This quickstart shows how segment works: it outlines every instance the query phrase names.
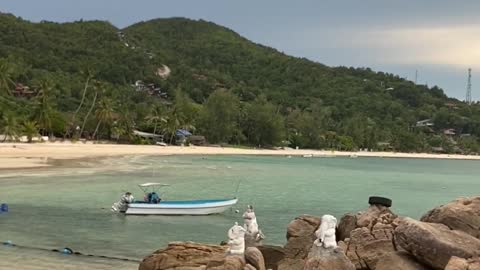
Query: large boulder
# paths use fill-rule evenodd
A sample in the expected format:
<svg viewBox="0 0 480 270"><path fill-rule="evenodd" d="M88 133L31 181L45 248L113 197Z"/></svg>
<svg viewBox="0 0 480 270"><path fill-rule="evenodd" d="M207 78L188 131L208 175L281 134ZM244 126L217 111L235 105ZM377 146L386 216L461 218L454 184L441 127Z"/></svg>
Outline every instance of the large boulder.
<svg viewBox="0 0 480 270"><path fill-rule="evenodd" d="M360 212L355 215L348 214L342 217L338 226L338 232L339 240L344 240L338 244L344 248L347 256L359 270L375 269L377 263L380 258L390 253L396 252L398 248L395 243L393 235L393 231L397 225L398 217L387 207L379 205L371 205L366 211Z"/></svg>
<svg viewBox="0 0 480 270"><path fill-rule="evenodd" d="M200 266L199 270L205 270L203 269L210 270L244 270L246 266L246 265L245 261L243 257L238 255L229 255L231 256L226 256L224 262L223 260L220 264L217 262L212 262L208 264L205 266ZM176 270L190 270L190 268L188 267L181 267L177 268L173 268Z"/></svg>
<svg viewBox="0 0 480 270"><path fill-rule="evenodd" d="M472 259L466 259L453 256L449 261L445 269L446 270L480 270L480 257Z"/></svg>
<svg viewBox="0 0 480 270"><path fill-rule="evenodd" d="M476 197L470 198L460 198L445 205L433 209L426 213L421 219L421 221L435 223L440 223L445 225L454 230L459 230L467 233L477 238L480 238L480 196Z"/></svg>
<svg viewBox="0 0 480 270"><path fill-rule="evenodd" d="M189 242L172 242L164 249L159 250L144 258L140 264L139 270L177 270L181 269L186 270L203 270L207 269L212 270L220 269L225 270L243 270L245 263L244 258L237 256L226 256L227 246L208 245Z"/></svg>
<svg viewBox="0 0 480 270"><path fill-rule="evenodd" d="M257 248L259 249L263 256L265 261L265 265L267 269L276 270L278 269L278 265L280 261L284 259L285 255L285 252L283 247L277 246L264 245L262 246L258 246Z"/></svg>
<svg viewBox="0 0 480 270"><path fill-rule="evenodd" d="M262 253L258 248L254 247L247 247L245 251L245 259L247 263L255 267L255 269L260 270L266 270L265 261Z"/></svg>
<svg viewBox="0 0 480 270"><path fill-rule="evenodd" d="M408 253L404 251L399 251L401 252L390 253L380 258L376 266L375 270L428 270L431 269L424 266L415 260L415 258Z"/></svg>
<svg viewBox="0 0 480 270"><path fill-rule="evenodd" d="M244 270L255 270L257 269L253 266L249 264L245 264L247 265L244 267Z"/></svg>
<svg viewBox="0 0 480 270"><path fill-rule="evenodd" d="M461 231L451 230L446 226L442 224L432 223L428 223L414 220L410 218L403 218L395 231L395 240L400 246L411 254L419 261L435 269L444 269L453 255L462 258L469 258L480 255L480 240L472 236Z"/></svg>
<svg viewBox="0 0 480 270"><path fill-rule="evenodd" d="M343 216L337 226L336 235L337 242L338 241L343 241L347 238L350 238L350 232L357 228L356 219L357 221L356 215L348 213Z"/></svg>
<svg viewBox="0 0 480 270"><path fill-rule="evenodd" d="M303 270L355 270L355 266L347 257L340 248L332 249L334 248L327 249L323 247L319 247L315 245L313 245L309 253L304 266Z"/></svg>
<svg viewBox="0 0 480 270"><path fill-rule="evenodd" d="M357 269L375 269L377 263L380 258L390 253L397 251L393 239L393 226L381 225L383 226L377 225L371 231L365 227L356 229L351 232L351 238L346 241L344 247L346 251L346 254L350 260L354 263Z"/></svg>
<svg viewBox="0 0 480 270"><path fill-rule="evenodd" d="M370 229L377 223L387 224L391 224L398 216L393 213L390 208L380 205L371 205L367 210L359 212L356 214L347 214L342 217L337 227L337 241L344 241L345 239L350 237L350 234L354 229L359 228L366 227Z"/></svg>
<svg viewBox="0 0 480 270"><path fill-rule="evenodd" d="M319 227L322 219L319 217L307 215L303 215L290 222L287 229L287 243L284 248L285 257L278 263L278 270L299 270L303 269L305 261L316 237L314 233Z"/></svg>

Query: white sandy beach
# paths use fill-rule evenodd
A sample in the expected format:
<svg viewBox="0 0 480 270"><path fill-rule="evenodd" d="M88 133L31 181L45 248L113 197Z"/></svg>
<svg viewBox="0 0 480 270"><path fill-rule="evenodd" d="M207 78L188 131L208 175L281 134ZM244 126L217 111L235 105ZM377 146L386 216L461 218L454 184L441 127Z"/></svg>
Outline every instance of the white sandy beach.
<svg viewBox="0 0 480 270"><path fill-rule="evenodd" d="M135 145L105 144L81 143L71 143L39 143L35 144L17 143L0 143L0 169L38 168L43 167L50 166L48 161L52 159L60 160L133 155L254 155L309 156L317 157L334 156L359 157L409 158L451 159L470 160L480 160L480 156L464 155L431 154L423 153L405 153L383 152L348 152L317 150L300 150L290 149L280 150L250 149L211 147L190 146L186 147L175 146Z"/></svg>

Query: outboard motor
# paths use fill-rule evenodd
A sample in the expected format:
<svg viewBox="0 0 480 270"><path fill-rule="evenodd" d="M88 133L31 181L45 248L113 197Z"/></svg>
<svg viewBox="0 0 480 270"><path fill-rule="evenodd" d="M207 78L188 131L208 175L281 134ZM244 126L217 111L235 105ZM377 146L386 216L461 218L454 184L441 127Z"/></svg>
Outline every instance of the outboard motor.
<svg viewBox="0 0 480 270"><path fill-rule="evenodd" d="M121 200L113 204L111 210L115 212L125 212L127 209L129 204L134 202L134 198L132 194L130 192L126 192L126 193L122 195Z"/></svg>

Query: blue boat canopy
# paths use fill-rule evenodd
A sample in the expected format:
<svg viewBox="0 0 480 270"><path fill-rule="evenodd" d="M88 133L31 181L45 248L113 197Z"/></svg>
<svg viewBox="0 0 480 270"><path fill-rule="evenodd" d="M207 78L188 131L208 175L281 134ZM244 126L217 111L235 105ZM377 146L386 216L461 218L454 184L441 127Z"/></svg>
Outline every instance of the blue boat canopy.
<svg viewBox="0 0 480 270"><path fill-rule="evenodd" d="M176 132L176 136L180 136L187 137L192 135L189 131L182 129L177 129Z"/></svg>

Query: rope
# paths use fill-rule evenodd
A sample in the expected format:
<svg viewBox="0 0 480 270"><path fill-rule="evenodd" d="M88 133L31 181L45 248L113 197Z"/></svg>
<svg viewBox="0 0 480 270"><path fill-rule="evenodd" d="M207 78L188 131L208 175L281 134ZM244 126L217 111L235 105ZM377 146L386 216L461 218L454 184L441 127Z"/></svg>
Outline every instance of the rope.
<svg viewBox="0 0 480 270"><path fill-rule="evenodd" d="M71 249L67 247L66 247L62 250L37 247L26 246L20 245L15 244L10 241L3 241L3 246L20 248L21 249L38 250L42 251L57 252L67 255L72 255L88 257L93 257L106 259L126 261L139 263L142 261L138 259L123 258L119 257L101 255L91 254L84 254L79 252L75 252Z"/></svg>

